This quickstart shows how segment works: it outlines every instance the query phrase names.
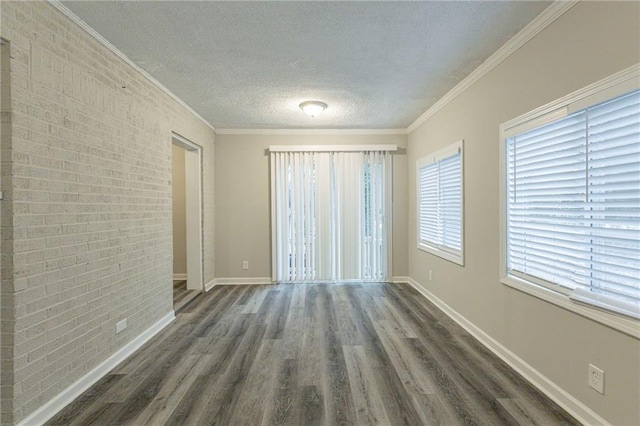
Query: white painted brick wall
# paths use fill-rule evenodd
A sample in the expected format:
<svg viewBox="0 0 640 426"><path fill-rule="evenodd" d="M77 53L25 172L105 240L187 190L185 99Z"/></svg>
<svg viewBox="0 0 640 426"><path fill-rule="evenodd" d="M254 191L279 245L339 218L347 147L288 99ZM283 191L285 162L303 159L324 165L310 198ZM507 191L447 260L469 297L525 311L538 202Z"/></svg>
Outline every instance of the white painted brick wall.
<svg viewBox="0 0 640 426"><path fill-rule="evenodd" d="M46 2L1 2L1 36L10 41L11 111L11 139L2 143L2 158L11 158L8 177L10 202L3 202L2 221L5 230L2 243L3 263L3 317L2 340L3 358L2 389L2 422L19 422L172 310L171 155L171 134L172 130L203 146L204 217L204 283L214 279L214 257L213 131L188 111ZM128 328L115 338L115 322L127 317Z"/></svg>

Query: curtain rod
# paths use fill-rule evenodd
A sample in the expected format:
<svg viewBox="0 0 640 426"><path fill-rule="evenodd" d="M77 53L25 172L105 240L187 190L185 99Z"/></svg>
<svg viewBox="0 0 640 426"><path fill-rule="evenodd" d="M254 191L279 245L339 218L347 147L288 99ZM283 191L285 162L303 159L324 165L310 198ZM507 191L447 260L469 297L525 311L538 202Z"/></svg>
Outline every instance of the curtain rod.
<svg viewBox="0 0 640 426"><path fill-rule="evenodd" d="M389 152L397 151L397 145L385 145L379 144L381 145L289 145L291 146L283 145L273 145L269 146L269 151L272 152L351 152L374 151L391 151Z"/></svg>

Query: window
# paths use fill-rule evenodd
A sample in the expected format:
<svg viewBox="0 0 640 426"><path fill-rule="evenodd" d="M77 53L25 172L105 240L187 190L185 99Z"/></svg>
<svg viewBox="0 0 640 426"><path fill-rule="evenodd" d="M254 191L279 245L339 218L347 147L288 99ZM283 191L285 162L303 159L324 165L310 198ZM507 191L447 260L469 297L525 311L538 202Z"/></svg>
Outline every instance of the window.
<svg viewBox="0 0 640 426"><path fill-rule="evenodd" d="M395 146L380 146L383 150L354 150L359 147L337 147L342 150L315 151L310 147L270 147L272 166L272 183L273 269L274 281L287 282L386 281L390 276L390 231L387 226L391 213L391 155L387 151L395 150Z"/></svg>
<svg viewBox="0 0 640 426"><path fill-rule="evenodd" d="M463 250L463 142L461 141L417 161L418 248L459 264L464 265Z"/></svg>
<svg viewBox="0 0 640 426"><path fill-rule="evenodd" d="M622 85L625 93L611 98L611 89L606 92L608 99L596 88L582 91L574 98L568 97L551 112L531 116L503 126L503 223L504 237L502 282L547 289L570 301L633 318L640 319L640 90L628 91L628 85Z"/></svg>

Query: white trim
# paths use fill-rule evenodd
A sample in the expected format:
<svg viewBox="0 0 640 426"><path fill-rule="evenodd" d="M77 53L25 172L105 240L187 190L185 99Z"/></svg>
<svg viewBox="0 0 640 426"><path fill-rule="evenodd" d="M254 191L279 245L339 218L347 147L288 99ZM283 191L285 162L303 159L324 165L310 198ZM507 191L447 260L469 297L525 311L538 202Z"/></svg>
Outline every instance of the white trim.
<svg viewBox="0 0 640 426"><path fill-rule="evenodd" d="M187 282L187 290L203 291L204 287L203 277L204 273L203 255L202 202L202 157L203 147L172 131L171 143L184 149L185 191L186 221L186 262L187 276L192 277Z"/></svg>
<svg viewBox="0 0 640 426"><path fill-rule="evenodd" d="M512 127L501 129L502 135L501 141L504 140L538 127L548 124L561 119L567 117L568 113L568 108L565 106L536 117L529 118Z"/></svg>
<svg viewBox="0 0 640 426"><path fill-rule="evenodd" d="M629 335L640 340L640 322L631 318L600 309L592 305L587 305L577 302L572 302L570 296L562 294L543 286L512 276L507 276L500 279L503 284L527 294L548 302L565 309Z"/></svg>
<svg viewBox="0 0 640 426"><path fill-rule="evenodd" d="M222 278L217 278L213 280L215 286L220 285L270 285L275 284L270 277L245 277L247 278L239 277L224 277Z"/></svg>
<svg viewBox="0 0 640 426"><path fill-rule="evenodd" d="M179 274L173 274L173 280L187 280L187 275L186 273L183 273Z"/></svg>
<svg viewBox="0 0 640 426"><path fill-rule="evenodd" d="M391 282L394 283L409 283L410 277L406 276L394 276L391 278Z"/></svg>
<svg viewBox="0 0 640 426"><path fill-rule="evenodd" d="M460 266L464 266L464 262L463 251L461 250L459 254L449 252L430 245L429 244L418 241L417 248L418 249L425 252L456 264Z"/></svg>
<svg viewBox="0 0 640 426"><path fill-rule="evenodd" d="M602 96L617 96L640 87L640 64L636 64L623 70L506 122L500 125L499 151L499 276L502 283L523 292L615 329L636 338L640 339L640 321L621 315L602 310L595 306L587 306L578 301L572 302L569 293L561 294L562 288L556 284L546 288L544 282L534 282L535 278L524 279L507 273L506 255L506 202L505 139L514 134L513 129L524 130L529 123L542 124L548 119L558 119L566 112L574 112L574 105L585 106L585 101L603 101Z"/></svg>
<svg viewBox="0 0 640 426"><path fill-rule="evenodd" d="M306 280L278 281L274 281L273 284L289 284L293 285L320 284L333 284L337 285L348 284L376 284L387 283L391 282L387 279L374 280L360 279L342 279L336 280L328 279L324 280L320 279L318 280Z"/></svg>
<svg viewBox="0 0 640 426"><path fill-rule="evenodd" d="M436 162L448 157L456 155L458 153L462 153L463 148L464 140L460 140L444 147L434 152L428 154L424 156L417 160L418 166L429 164Z"/></svg>
<svg viewBox="0 0 640 426"><path fill-rule="evenodd" d="M567 1L555 1L518 33L513 37L471 73L440 99L410 125L406 129L408 134L412 132L443 108L468 88L501 63L568 10L578 2L578 0L571 0Z"/></svg>
<svg viewBox="0 0 640 426"><path fill-rule="evenodd" d="M618 96L635 89L640 88L640 63L633 65L614 74L593 83L583 88L568 94L560 98L510 120L500 125L501 138L500 140L502 144L506 135L511 134L510 130L515 127L532 120L543 119L545 115L553 113L565 107L566 114L570 114L589 105L584 103L585 100L597 103ZM602 93L609 98L601 98L597 96ZM561 118L561 114L560 116L551 118ZM597 101L594 97L598 97Z"/></svg>
<svg viewBox="0 0 640 426"><path fill-rule="evenodd" d="M205 286L204 291L207 292L211 290L216 285L216 281L217 280L213 279L212 280L208 282Z"/></svg>
<svg viewBox="0 0 640 426"><path fill-rule="evenodd" d="M172 142L173 144L182 148L188 151L195 151L203 149L201 146L193 142L181 135L173 131L172 132Z"/></svg>
<svg viewBox="0 0 640 426"><path fill-rule="evenodd" d="M92 37L139 73L155 86L174 100L195 116L204 124L215 132L215 128L205 119L165 86L136 64L121 51L75 14L58 0L48 0L48 3L88 33Z"/></svg>
<svg viewBox="0 0 640 426"><path fill-rule="evenodd" d="M399 129L216 129L216 134L227 135L404 135L408 133L407 129L401 128Z"/></svg>
<svg viewBox="0 0 640 426"><path fill-rule="evenodd" d="M120 363L126 359L163 329L175 319L175 313L171 311L161 319L98 365L75 382L18 423L17 426L27 426L45 423L89 388L108 373Z"/></svg>
<svg viewBox="0 0 640 426"><path fill-rule="evenodd" d="M278 258L276 254L277 252L277 226L276 209L277 207L275 190L276 186L276 156L269 154L270 168L270 185L269 189L270 205L271 229L270 227L271 239L271 253L272 281L276 282L278 267L277 262Z"/></svg>
<svg viewBox="0 0 640 426"><path fill-rule="evenodd" d="M532 384L580 422L585 425L604 424L610 424L607 421L533 367L452 308L413 279L409 277L409 284L440 309L481 343L521 375Z"/></svg>
<svg viewBox="0 0 640 426"><path fill-rule="evenodd" d="M386 267L385 280L388 280L393 275L393 225L394 221L393 214L394 199L393 190L393 157L390 155L385 157L386 165L386 181L384 186L386 187L385 214L386 216L384 226L386 230L386 251L387 249L386 258Z"/></svg>
<svg viewBox="0 0 640 426"><path fill-rule="evenodd" d="M381 144L379 145L288 145L273 145L269 146L269 151L272 152L352 152L375 151L386 151L393 152L397 151L397 145L389 144Z"/></svg>

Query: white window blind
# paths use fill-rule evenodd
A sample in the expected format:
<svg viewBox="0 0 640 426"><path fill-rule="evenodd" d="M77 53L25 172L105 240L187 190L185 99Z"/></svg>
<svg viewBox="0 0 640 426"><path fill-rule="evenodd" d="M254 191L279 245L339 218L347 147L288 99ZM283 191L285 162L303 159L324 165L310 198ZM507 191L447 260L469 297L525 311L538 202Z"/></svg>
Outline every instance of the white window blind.
<svg viewBox="0 0 640 426"><path fill-rule="evenodd" d="M463 259L462 220L462 142L419 160L417 169L418 183L418 247L432 253L461 264Z"/></svg>
<svg viewBox="0 0 640 426"><path fill-rule="evenodd" d="M569 295L571 299L640 319L640 91L635 91L513 136L506 139L506 198L507 274L545 286Z"/></svg>

